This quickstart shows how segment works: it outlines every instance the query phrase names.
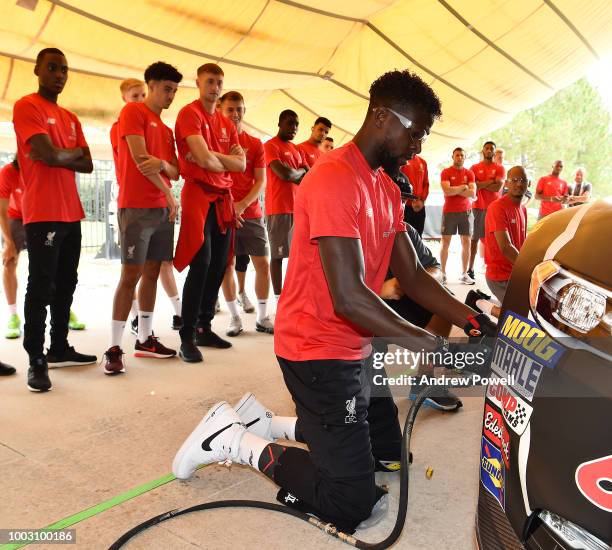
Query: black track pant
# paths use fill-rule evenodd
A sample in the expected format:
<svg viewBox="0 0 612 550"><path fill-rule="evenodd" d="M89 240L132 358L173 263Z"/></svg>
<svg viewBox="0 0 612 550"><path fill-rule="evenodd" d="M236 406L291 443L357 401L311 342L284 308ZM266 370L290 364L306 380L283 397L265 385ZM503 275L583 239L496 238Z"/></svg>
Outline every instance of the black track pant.
<svg viewBox="0 0 612 550"><path fill-rule="evenodd" d="M77 281L77 273L81 249L81 223L77 222L33 222L25 225L29 265L29 270L24 311L25 320L23 345L31 360L43 357L47 313L46 309L50 304L51 322L51 341L50 350L55 353L61 353L68 348L67 336L70 310Z"/></svg>
<svg viewBox="0 0 612 550"><path fill-rule="evenodd" d="M426 217L426 209L424 206L419 212L415 212L410 205L406 205L404 215L404 221L409 224L416 229L420 236L423 234Z"/></svg>
<svg viewBox="0 0 612 550"><path fill-rule="evenodd" d="M322 360L295 362L277 357L287 386L296 405L297 421L296 432L308 445L310 452L290 447L279 457L273 480L311 508L314 513L323 520L333 522L339 529L352 532L360 522L369 517L376 500L375 472L375 460L399 460L401 453L401 432L397 416L397 409L388 391L384 397L371 397L371 361ZM382 388L376 387L379 394Z"/></svg>
<svg viewBox="0 0 612 550"><path fill-rule="evenodd" d="M180 330L180 336L182 340L194 338L196 325L205 329L210 329L210 325L215 313L215 305L227 265L228 258L233 231L228 229L225 234L221 233L217 221L214 204L211 203L204 226L204 242L192 260L189 266L189 271L184 284L182 299L182 314L183 326Z"/></svg>

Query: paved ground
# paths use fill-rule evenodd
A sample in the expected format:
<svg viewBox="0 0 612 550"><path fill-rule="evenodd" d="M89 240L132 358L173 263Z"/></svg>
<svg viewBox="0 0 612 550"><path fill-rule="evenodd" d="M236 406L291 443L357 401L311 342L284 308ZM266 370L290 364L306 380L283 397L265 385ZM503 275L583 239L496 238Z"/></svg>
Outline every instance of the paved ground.
<svg viewBox="0 0 612 550"><path fill-rule="evenodd" d="M273 354L272 337L254 332L254 315L247 315L245 333L236 339L233 349L207 351L204 364L188 365L177 359L160 361L127 358L127 374L108 378L97 365L51 371L54 389L46 394L32 394L25 389L26 363L21 341L0 340L0 358L18 367L18 375L0 381L0 528L32 528L45 526L168 473L176 450L207 409L220 399L236 402L245 391L252 391L277 414L294 414ZM476 504L482 397L464 397L464 408L457 414L441 414L425 409L420 415L414 432L408 519L397 549L445 548L474 549L473 525ZM195 514L173 520L138 537L128 548L271 548L299 547L305 549L342 548L342 544L302 522L264 511L225 510ZM76 525L77 548L92 549L105 548L132 526L161 512L205 501L241 498L274 501L275 487L268 479L242 466L223 467L215 465L200 470L191 482L174 481ZM85 332L71 334L71 343L80 350L101 355L108 346L111 301L119 268L117 263L83 258L74 308L89 327ZM396 474L384 474L379 481L390 485L393 505L387 518L380 524L356 535L372 542L386 537L394 522L399 484ZM160 289L154 328L166 345L178 345L178 335L169 328L170 305ZM215 320L215 328L222 332L230 316L224 311ZM398 403L403 422L409 402L400 396ZM451 251L450 266L457 266L458 250ZM462 296L468 288L451 284L451 288ZM130 349L134 337L126 333L124 347ZM435 470L431 481L424 475L428 466ZM0 322L4 328L4 310Z"/></svg>

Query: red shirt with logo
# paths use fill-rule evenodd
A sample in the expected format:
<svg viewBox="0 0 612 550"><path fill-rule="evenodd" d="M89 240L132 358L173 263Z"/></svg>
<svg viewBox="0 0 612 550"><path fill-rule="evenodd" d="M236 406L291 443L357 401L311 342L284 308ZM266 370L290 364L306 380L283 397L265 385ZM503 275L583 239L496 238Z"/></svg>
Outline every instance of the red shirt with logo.
<svg viewBox="0 0 612 550"><path fill-rule="evenodd" d="M475 182L480 182L497 179L505 180L505 170L503 166L493 162L489 163L483 161L472 166L470 169L474 174ZM500 192L486 189L477 189L477 198L471 207L474 209L486 209L489 205L500 197Z"/></svg>
<svg viewBox="0 0 612 550"><path fill-rule="evenodd" d="M22 209L21 205L23 192L19 170L9 163L0 170L0 198L9 200L7 214L10 219L22 219Z"/></svg>
<svg viewBox="0 0 612 550"><path fill-rule="evenodd" d="M119 208L162 208L167 207L167 201L164 193L153 184L146 176L142 175L132 157L129 147L125 138L129 135L138 135L144 138L148 154L169 162L175 158L174 137L171 129L164 124L159 116L147 107L145 103L133 102L125 105L120 113L118 134L119 140L118 154L119 160L119 176L118 181L120 181L118 203ZM171 188L170 179L162 171L160 175L166 185Z"/></svg>
<svg viewBox="0 0 612 550"><path fill-rule="evenodd" d="M304 142L297 145L298 148L302 154L302 157L310 169L317 160L323 153L317 146L311 144L307 141Z"/></svg>
<svg viewBox="0 0 612 550"><path fill-rule="evenodd" d="M506 259L498 245L494 232L507 230L511 242L519 251L526 239L527 215L525 206L515 203L507 193L501 198L491 203L487 209L485 220L485 252L486 278L496 281L505 281L509 279L511 274L513 265Z"/></svg>
<svg viewBox="0 0 612 550"><path fill-rule="evenodd" d="M195 162L187 160L187 156L190 152L186 138L193 135L199 135L203 137L209 150L224 154L229 155L231 147L240 143L235 125L218 111L211 114L207 112L199 99L198 99L182 108L177 117L175 128L176 140L179 156L179 169L187 184L191 184L195 181L201 182L208 186L219 190L230 189L233 183L231 173L227 171L217 173L208 171L198 166Z"/></svg>
<svg viewBox="0 0 612 550"><path fill-rule="evenodd" d="M295 361L326 359L357 360L367 357L371 351L371 333L364 328L356 326L335 313L330 292L319 255L318 238L327 236L360 239L364 259L365 283L374 293L379 294L386 276L396 233L406 229L403 219L403 206L398 186L380 169L373 171L354 142L349 143L324 155L304 178L299 187L295 203L294 230L287 272L277 312L275 324L275 354L285 359Z"/></svg>
<svg viewBox="0 0 612 550"><path fill-rule="evenodd" d="M266 164L263 144L258 138L251 136L243 130L238 136L241 147L245 150L246 160L246 169L244 173L234 172L231 173L233 184L231 191L232 197L235 202L239 201L246 197L253 187L255 183L254 169L259 168L265 168ZM242 215L243 219L250 219L261 218L263 215L259 201L257 197L244 211Z"/></svg>
<svg viewBox="0 0 612 550"><path fill-rule="evenodd" d="M442 181L449 181L452 187L468 184L474 182L474 175L472 171L465 168L466 167L458 168L452 166L443 170L440 177ZM458 195L453 196L445 196L445 200L443 208L443 213L452 212L463 212L471 210L472 206L472 202L469 198Z"/></svg>
<svg viewBox="0 0 612 550"><path fill-rule="evenodd" d="M569 188L567 182L553 175L549 175L540 178L537 184L536 193L541 193L546 197L561 196L569 193ZM556 202L542 201L540 205L540 217L543 217L554 212L561 210L564 208L563 204Z"/></svg>
<svg viewBox="0 0 612 550"><path fill-rule="evenodd" d="M77 189L75 172L67 168L49 166L40 161L34 161L28 157L31 150L30 140L34 135L47 134L55 147L71 149L88 146L82 131L81 125L75 114L44 98L37 93L33 93L22 98L15 103L13 110L13 122L17 139L17 153L24 190L22 200L23 223L50 221L63 222L75 222L85 217Z"/></svg>
<svg viewBox="0 0 612 550"><path fill-rule="evenodd" d="M419 197L423 202L427 199L429 192L428 170L426 161L418 155L414 155L412 159L407 162L408 163L400 168L403 174L407 176L413 188L413 194ZM407 206L412 204L412 200L407 200L406 202Z"/></svg>
<svg viewBox="0 0 612 550"><path fill-rule="evenodd" d="M279 178L270 167L270 163L275 160L283 162L296 169L306 165L301 153L297 146L288 141L283 141L277 136L264 143L267 168L267 182L265 196L265 207L266 215L293 213L294 207L294 200L298 186L292 182Z"/></svg>

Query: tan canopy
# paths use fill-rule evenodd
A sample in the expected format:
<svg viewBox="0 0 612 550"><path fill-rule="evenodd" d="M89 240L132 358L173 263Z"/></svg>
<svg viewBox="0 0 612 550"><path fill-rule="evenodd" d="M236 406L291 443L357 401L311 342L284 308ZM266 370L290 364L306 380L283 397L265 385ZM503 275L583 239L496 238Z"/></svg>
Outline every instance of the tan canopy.
<svg viewBox="0 0 612 550"><path fill-rule="evenodd" d="M503 124L516 113L540 102L583 75L592 64L612 50L612 2L605 0L315 0L300 2L289 0L233 0L226 2L207 0L0 0L0 117L9 121L13 101L37 88L32 63L40 48L56 46L65 52L72 71L59 103L76 112L83 120L105 129L115 118L122 105L118 87L121 80L130 77L141 78L146 65L161 59L176 66L186 77L166 119L171 125L178 109L198 95L194 83L196 67L211 60L220 64L225 72L225 90L238 89L246 97L248 126L262 134L275 135L279 111L291 107L300 115L301 126L297 141L306 139L315 116L327 116L335 124L331 134L341 144L358 129L366 109L369 85L379 74L394 68L410 68L432 84L443 102L443 115L426 146L429 155L439 154Z"/></svg>

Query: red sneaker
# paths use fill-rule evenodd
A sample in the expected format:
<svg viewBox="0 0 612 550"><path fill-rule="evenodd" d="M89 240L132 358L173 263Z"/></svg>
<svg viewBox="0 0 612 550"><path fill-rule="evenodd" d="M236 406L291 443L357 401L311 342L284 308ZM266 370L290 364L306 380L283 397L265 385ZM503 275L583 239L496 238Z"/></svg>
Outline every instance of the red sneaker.
<svg viewBox="0 0 612 550"><path fill-rule="evenodd" d="M125 372L125 368L123 363L122 356L125 354L119 346L113 346L107 350L104 354L104 373L108 375L114 375Z"/></svg>
<svg viewBox="0 0 612 550"><path fill-rule="evenodd" d="M176 356L176 350L173 350L166 347L160 342L158 338L151 334L145 342L141 343L137 340L136 340L134 357L169 358Z"/></svg>

